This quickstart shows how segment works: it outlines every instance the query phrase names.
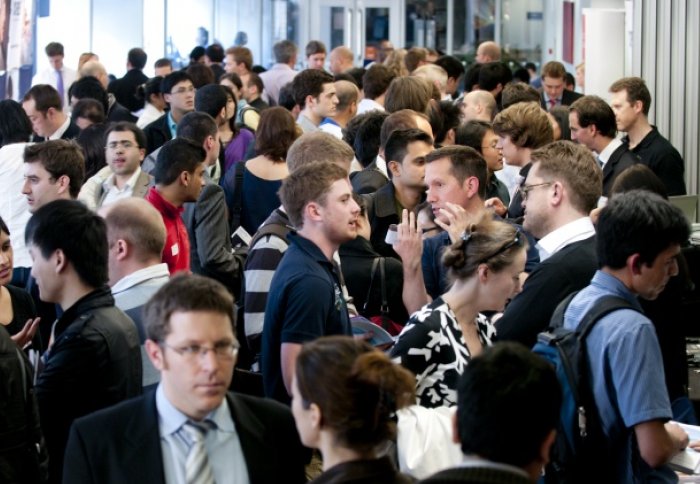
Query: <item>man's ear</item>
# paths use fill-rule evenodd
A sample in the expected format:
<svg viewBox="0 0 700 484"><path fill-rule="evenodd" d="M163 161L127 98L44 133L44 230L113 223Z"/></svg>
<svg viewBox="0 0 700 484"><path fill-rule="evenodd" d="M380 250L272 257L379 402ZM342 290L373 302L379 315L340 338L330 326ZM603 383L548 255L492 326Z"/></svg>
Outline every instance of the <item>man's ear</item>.
<svg viewBox="0 0 700 484"><path fill-rule="evenodd" d="M471 199L473 197L478 194L479 188L479 182L478 177L472 176L466 178L463 183L463 189L467 192L467 197Z"/></svg>
<svg viewBox="0 0 700 484"><path fill-rule="evenodd" d="M58 192L62 194L70 191L70 177L67 175L62 175L58 177L57 182L58 188Z"/></svg>
<svg viewBox="0 0 700 484"><path fill-rule="evenodd" d="M544 466L549 462L550 451L553 444L556 438L556 430L552 429L547 435L541 444L540 449L540 458Z"/></svg>
<svg viewBox="0 0 700 484"><path fill-rule="evenodd" d="M627 258L626 265L633 275L640 275L641 271L641 267L643 263L641 259L641 255L638 253L636 253L631 255Z"/></svg>
<svg viewBox="0 0 700 484"><path fill-rule="evenodd" d="M400 163L392 160L393 161L387 161L387 167L390 172L391 172L393 178L394 177L400 177L401 172L400 171Z"/></svg>
<svg viewBox="0 0 700 484"><path fill-rule="evenodd" d="M312 201L305 206L303 211L305 216L303 218L307 219L311 221L320 221L322 218L322 207L318 202Z"/></svg>
<svg viewBox="0 0 700 484"><path fill-rule="evenodd" d="M191 173L187 171L184 171L180 173L179 178L181 185L187 187L189 184L191 180Z"/></svg>
<svg viewBox="0 0 700 484"><path fill-rule="evenodd" d="M445 136L445 141L446 141L450 144L454 144L455 142L455 130L456 129L452 128L447 131L447 132Z"/></svg>
<svg viewBox="0 0 700 484"><path fill-rule="evenodd" d="M164 359L163 350L161 346L156 342L148 338L145 342L145 349L148 356L154 366L157 370L162 371L166 367Z"/></svg>
<svg viewBox="0 0 700 484"><path fill-rule="evenodd" d="M56 274L61 273L68 265L68 260L62 250L63 249L56 249L52 257L54 257L54 268Z"/></svg>
<svg viewBox="0 0 700 484"><path fill-rule="evenodd" d="M128 242L123 239L119 239L115 242L117 253L117 260L123 260L127 258L131 251Z"/></svg>

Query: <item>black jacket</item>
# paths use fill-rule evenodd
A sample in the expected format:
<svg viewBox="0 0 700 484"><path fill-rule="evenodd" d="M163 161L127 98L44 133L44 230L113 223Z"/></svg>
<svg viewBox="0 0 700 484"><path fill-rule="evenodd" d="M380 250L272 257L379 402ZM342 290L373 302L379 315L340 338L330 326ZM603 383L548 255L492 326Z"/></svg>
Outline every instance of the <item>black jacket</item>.
<svg viewBox="0 0 700 484"><path fill-rule="evenodd" d="M86 295L65 311L54 326L54 342L48 353L43 371L39 375L36 386L36 390L42 426L48 447L50 463L50 482L60 483L64 451L70 426L74 419L115 404L141 393L142 373L140 344L136 326L123 312L114 306L114 300L108 287L104 286Z"/></svg>
<svg viewBox="0 0 700 484"><path fill-rule="evenodd" d="M395 189L393 183L389 182L371 195L365 195L365 199L367 204L367 214L371 227L371 234L370 241L375 251L381 255L401 259L393 249L393 247L385 242L386 235L391 224L396 224L400 223L400 216L396 211Z"/></svg>
<svg viewBox="0 0 700 484"><path fill-rule="evenodd" d="M147 139L147 154L151 153L160 147L166 142L173 138L168 123L168 112L162 116L146 126L143 130Z"/></svg>
<svg viewBox="0 0 700 484"><path fill-rule="evenodd" d="M122 77L111 82L108 87L108 92L113 93L117 101L129 111L134 112L144 108L144 100L136 97L136 93L139 86L147 82L149 78L139 69L131 69Z"/></svg>
<svg viewBox="0 0 700 484"><path fill-rule="evenodd" d="M613 152L603 168L603 196L608 197L615 180L620 173L634 164L639 162L639 158L634 153L630 152L626 144L624 143Z"/></svg>

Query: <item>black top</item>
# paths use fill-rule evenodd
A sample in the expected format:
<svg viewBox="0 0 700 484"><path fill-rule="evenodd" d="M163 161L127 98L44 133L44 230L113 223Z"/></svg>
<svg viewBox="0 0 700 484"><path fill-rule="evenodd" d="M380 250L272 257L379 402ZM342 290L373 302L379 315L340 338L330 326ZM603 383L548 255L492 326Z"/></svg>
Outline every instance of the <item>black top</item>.
<svg viewBox="0 0 700 484"><path fill-rule="evenodd" d="M249 102L248 105L259 111L259 112L269 107L269 104L265 102L262 98L258 97L258 98L254 100Z"/></svg>
<svg viewBox="0 0 700 484"><path fill-rule="evenodd" d="M597 259L595 245L595 236L569 244L536 266L526 280L520 293L515 296L507 306L503 315L496 323L497 340L515 340L531 348L535 344L538 333L546 329L557 305L570 293L584 288L589 284L597 268Z"/></svg>
<svg viewBox="0 0 700 484"><path fill-rule="evenodd" d="M6 287L8 289L12 306L13 318L5 327L10 335L14 335L21 331L28 319L32 319L36 317L36 310L32 299L29 293L24 290L8 284Z"/></svg>
<svg viewBox="0 0 700 484"><path fill-rule="evenodd" d="M518 224L522 224L524 213L524 209L522 205L522 197L520 190L516 190L512 198L508 207L506 218ZM532 166L531 161L519 171L519 176L522 178L518 188L523 185Z"/></svg>
<svg viewBox="0 0 700 484"><path fill-rule="evenodd" d="M148 77L139 69L134 68L128 71L123 77L110 82L107 91L113 93L116 98L117 102L124 106L129 112L135 112L144 108L144 100L136 97L138 87L148 81Z"/></svg>
<svg viewBox="0 0 700 484"><path fill-rule="evenodd" d="M472 484L531 484L530 479L524 475L515 472L505 468L499 468L487 466L481 467L471 467L463 466L444 470L419 482L427 484L447 484L451 483Z"/></svg>
<svg viewBox="0 0 700 484"><path fill-rule="evenodd" d="M623 143L612 153L603 168L603 186L602 195L608 197L615 180L624 170L639 162L639 158L634 153L630 152L627 145Z"/></svg>
<svg viewBox="0 0 700 484"><path fill-rule="evenodd" d="M151 153L160 147L166 142L172 138L172 134L168 122L168 115L167 113L146 126L143 130L147 140L147 154Z"/></svg>
<svg viewBox="0 0 700 484"><path fill-rule="evenodd" d="M311 482L311 484L361 484L365 483L370 484L408 484L416 481L412 478L397 471L390 459L386 456L378 459L350 461L338 464L329 469Z"/></svg>
<svg viewBox="0 0 700 484"><path fill-rule="evenodd" d="M668 197L687 194L684 178L684 162L679 153L667 139L660 135L656 128L652 125L652 130L643 138L641 142L634 147L630 151L640 158L640 162L648 166L663 182L666 187ZM626 136L622 141L629 147L629 137Z"/></svg>
<svg viewBox="0 0 700 484"><path fill-rule="evenodd" d="M371 228L370 242L377 253L386 257L400 258L391 245L387 244L385 240L390 224L400 224L400 215L397 211L397 203L395 195L395 189L393 183L389 182L372 194L365 196L367 207L367 216L369 220Z"/></svg>

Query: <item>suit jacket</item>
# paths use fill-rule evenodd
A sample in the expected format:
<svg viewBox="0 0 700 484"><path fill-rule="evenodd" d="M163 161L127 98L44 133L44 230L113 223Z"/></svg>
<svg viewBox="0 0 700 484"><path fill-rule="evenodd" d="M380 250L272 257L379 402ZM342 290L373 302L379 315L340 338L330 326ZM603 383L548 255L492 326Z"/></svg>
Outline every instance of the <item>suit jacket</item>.
<svg viewBox="0 0 700 484"><path fill-rule="evenodd" d="M578 99L583 96L582 94L564 89L562 94L561 105L564 106L569 106ZM546 102L544 92L540 93L540 99L541 107L547 111L549 111L550 107Z"/></svg>
<svg viewBox="0 0 700 484"><path fill-rule="evenodd" d="M350 175L351 184L355 193L360 194L367 194L375 192L391 181L377 168L376 161L375 160L362 170L355 172Z"/></svg>
<svg viewBox="0 0 700 484"><path fill-rule="evenodd" d="M148 77L139 69L130 69L123 77L111 82L108 87L108 91L114 94L118 103L122 105L132 113L144 108L144 100L136 97L137 88L148 81Z"/></svg>
<svg viewBox="0 0 700 484"><path fill-rule="evenodd" d="M137 179L133 188L132 196L143 198L145 197L152 183L153 177L142 170ZM101 184L95 193L95 201L97 207L101 207L107 195L107 192Z"/></svg>
<svg viewBox="0 0 700 484"><path fill-rule="evenodd" d="M63 482L74 484L125 484L165 484L155 391L77 420L71 429L64 467ZM229 393L227 400L240 441L251 484L262 483L305 483L304 466L308 460L308 453L301 445L291 412L288 408L277 402L246 395Z"/></svg>
<svg viewBox="0 0 700 484"><path fill-rule="evenodd" d="M243 260L238 256L233 254L229 230L227 210L223 188L207 179L207 183L203 188L196 202L189 202L184 205L183 219L187 230L190 242L190 262L192 272L214 278L223 284L234 294L239 294L242 274Z"/></svg>
<svg viewBox="0 0 700 484"><path fill-rule="evenodd" d="M73 140L77 138L81 131L79 127L75 123L73 119L71 118L70 122L66 130L59 139L68 140ZM32 134L31 141L34 142L42 142L47 140L48 138L41 137L36 135L37 134Z"/></svg>
<svg viewBox="0 0 700 484"><path fill-rule="evenodd" d="M168 123L168 112L162 116L148 125L143 130L147 139L147 154L150 154L169 140L173 138Z"/></svg>
<svg viewBox="0 0 700 484"><path fill-rule="evenodd" d="M513 472L508 469L489 467L459 467L447 469L418 482L428 484L450 484L454 483L471 484L531 484L530 479L518 473Z"/></svg>
<svg viewBox="0 0 700 484"><path fill-rule="evenodd" d="M619 174L627 168L640 161L638 157L628 149L627 145L624 143L613 152L603 168L603 196L608 197L615 180Z"/></svg>

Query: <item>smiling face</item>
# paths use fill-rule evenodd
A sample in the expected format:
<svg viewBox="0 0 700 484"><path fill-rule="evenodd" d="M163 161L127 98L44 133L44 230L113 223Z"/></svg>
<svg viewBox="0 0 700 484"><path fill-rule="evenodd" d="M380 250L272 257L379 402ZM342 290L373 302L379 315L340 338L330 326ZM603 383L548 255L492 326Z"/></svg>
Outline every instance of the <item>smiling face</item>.
<svg viewBox="0 0 700 484"><path fill-rule="evenodd" d="M164 392L169 401L184 414L196 420L201 420L218 407L224 399L232 378L236 357L219 357L212 351L207 351L204 356L179 354L177 349L192 346L211 348L220 345L237 343L232 328L231 320L228 315L212 311L177 311L171 314L169 322L170 331L162 345L150 340L147 341L147 350L153 364L160 372Z"/></svg>

